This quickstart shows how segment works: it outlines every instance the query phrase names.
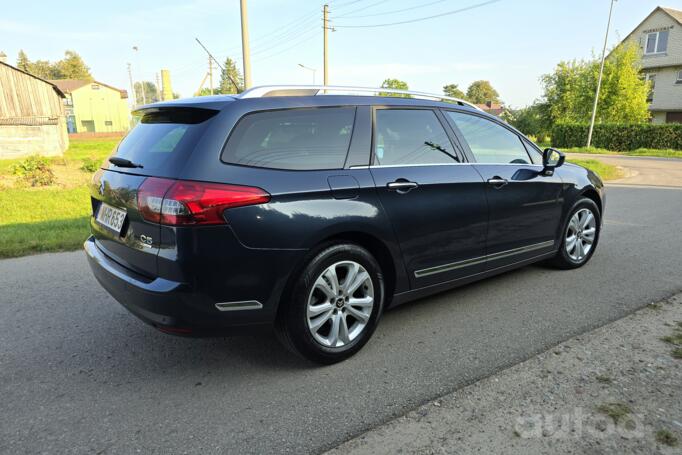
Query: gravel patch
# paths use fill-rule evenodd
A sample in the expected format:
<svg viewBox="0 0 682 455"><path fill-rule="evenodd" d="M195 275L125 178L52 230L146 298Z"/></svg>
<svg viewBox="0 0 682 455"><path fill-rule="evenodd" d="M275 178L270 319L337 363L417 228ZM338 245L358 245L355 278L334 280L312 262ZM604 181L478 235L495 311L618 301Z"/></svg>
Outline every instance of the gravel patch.
<svg viewBox="0 0 682 455"><path fill-rule="evenodd" d="M422 406L395 420L367 432L332 450L327 454L398 454L490 453L559 454L577 453L598 454L682 454L682 359L673 356L682 332L682 293L668 299L651 305L618 321L573 338L526 361Z"/></svg>

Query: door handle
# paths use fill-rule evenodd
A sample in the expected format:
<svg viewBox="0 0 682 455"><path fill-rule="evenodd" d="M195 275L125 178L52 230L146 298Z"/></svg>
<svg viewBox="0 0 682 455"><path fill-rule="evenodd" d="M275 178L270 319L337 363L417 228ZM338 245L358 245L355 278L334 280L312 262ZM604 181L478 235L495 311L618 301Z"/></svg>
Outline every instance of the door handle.
<svg viewBox="0 0 682 455"><path fill-rule="evenodd" d="M487 182L497 188L500 188L504 186L509 182L505 179L498 176L495 176L495 177L488 179Z"/></svg>
<svg viewBox="0 0 682 455"><path fill-rule="evenodd" d="M389 191L395 191L401 194L406 193L419 186L418 183L409 181L404 179L399 179L395 181L388 183L387 187Z"/></svg>

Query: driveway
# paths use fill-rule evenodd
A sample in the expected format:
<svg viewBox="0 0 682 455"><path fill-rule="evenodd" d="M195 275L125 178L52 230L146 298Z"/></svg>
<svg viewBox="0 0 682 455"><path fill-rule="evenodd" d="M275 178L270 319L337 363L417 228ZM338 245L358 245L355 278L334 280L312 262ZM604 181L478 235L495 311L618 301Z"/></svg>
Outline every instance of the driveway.
<svg viewBox="0 0 682 455"><path fill-rule="evenodd" d="M591 159L596 159L610 165L620 166L625 169L627 175L623 178L609 181L610 184L620 184L654 186L661 186L682 187L682 159L650 157L644 157L616 155L588 154L573 153L566 155L570 158Z"/></svg>
<svg viewBox="0 0 682 455"><path fill-rule="evenodd" d="M445 393L450 392L525 359L575 335L621 317L641 307L682 290L682 189L611 187L608 192L605 229L598 251L587 267L572 271L556 271L536 265L387 311L373 339L357 356L335 366L317 367L288 355L272 338L190 339L164 335L139 322L106 294L91 277L82 252L52 254L0 261L0 453L236 453L317 453Z"/></svg>

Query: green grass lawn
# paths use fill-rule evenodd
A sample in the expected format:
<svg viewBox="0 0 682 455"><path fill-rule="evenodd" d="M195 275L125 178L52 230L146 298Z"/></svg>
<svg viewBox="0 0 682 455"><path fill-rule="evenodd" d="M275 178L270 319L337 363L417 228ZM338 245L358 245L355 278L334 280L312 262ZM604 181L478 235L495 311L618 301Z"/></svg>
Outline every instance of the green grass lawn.
<svg viewBox="0 0 682 455"><path fill-rule="evenodd" d="M567 160L570 162L579 165L591 170L599 175L604 180L612 180L617 179L623 176L622 171L617 167L612 165L606 164L594 159L580 159L575 158Z"/></svg>
<svg viewBox="0 0 682 455"><path fill-rule="evenodd" d="M0 258L12 257L41 252L74 250L80 247L87 236L90 210L89 193L86 186L67 189L5 189L0 192L0 250Z"/></svg>
<svg viewBox="0 0 682 455"><path fill-rule="evenodd" d="M110 154L118 140L107 138L105 139L72 140L69 148L62 157L50 159L51 167L57 178L57 184L47 187L32 188L24 186L11 178L11 166L22 160L0 160L0 183L5 182L5 186L0 186L0 258L13 257L42 252L65 251L78 249L87 237L89 229L90 200L87 184L92 175L80 169L83 159L88 158L103 160Z"/></svg>

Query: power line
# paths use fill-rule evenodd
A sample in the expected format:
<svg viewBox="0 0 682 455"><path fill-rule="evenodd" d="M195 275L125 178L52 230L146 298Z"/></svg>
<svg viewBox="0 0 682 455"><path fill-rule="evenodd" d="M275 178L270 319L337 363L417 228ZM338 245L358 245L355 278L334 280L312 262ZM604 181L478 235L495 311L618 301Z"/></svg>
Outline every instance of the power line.
<svg viewBox="0 0 682 455"><path fill-rule="evenodd" d="M502 0L490 0L485 2L480 3L463 8L430 16L414 19L396 22L367 25L335 25L336 28L368 28L381 27L405 24L418 22L436 18L442 17L459 13L478 8L501 1Z"/></svg>
<svg viewBox="0 0 682 455"><path fill-rule="evenodd" d="M321 30L309 30L307 33L311 31L315 31L314 35L308 35L304 37L304 39L296 41L293 45L286 48L278 51L274 53L261 57L255 60L259 62L265 60L269 59L287 52L309 41L313 40L313 38L317 38L322 32Z"/></svg>
<svg viewBox="0 0 682 455"><path fill-rule="evenodd" d="M381 1L376 2L346 13L341 15L335 16L338 17L346 17L347 15L362 11L387 2L389 0L379 0Z"/></svg>
<svg viewBox="0 0 682 455"><path fill-rule="evenodd" d="M350 19L351 18L361 18L379 16L404 12L416 9L418 9L445 2L451 0L437 0L432 2L411 7L396 10L379 12L377 13L368 14L357 16L349 16L344 14L342 17Z"/></svg>

